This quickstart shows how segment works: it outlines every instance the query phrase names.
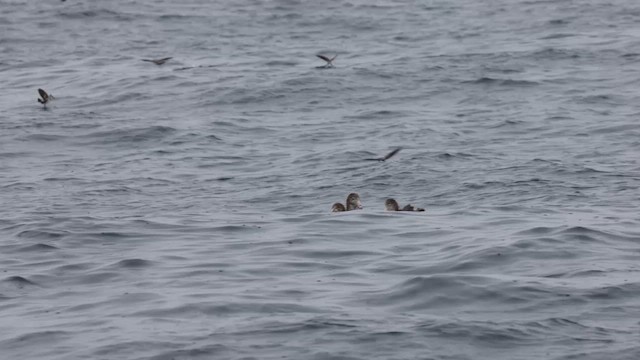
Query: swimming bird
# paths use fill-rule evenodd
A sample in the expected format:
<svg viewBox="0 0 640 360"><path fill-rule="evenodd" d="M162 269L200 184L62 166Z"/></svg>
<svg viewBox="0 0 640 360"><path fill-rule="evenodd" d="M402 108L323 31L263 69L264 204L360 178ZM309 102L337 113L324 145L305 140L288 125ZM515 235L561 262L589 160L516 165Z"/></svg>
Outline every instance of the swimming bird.
<svg viewBox="0 0 640 360"><path fill-rule="evenodd" d="M149 62L151 62L157 65L162 65L169 60L173 58L171 57L165 57L167 58L157 59L142 59L142 61Z"/></svg>
<svg viewBox="0 0 640 360"><path fill-rule="evenodd" d="M51 100L55 99L55 97L51 94L49 94L44 90L40 88L39 87L38 92L41 98L39 98L37 99L39 103L43 104L43 107L46 108L46 104Z"/></svg>
<svg viewBox="0 0 640 360"><path fill-rule="evenodd" d="M316 56L321 59L328 63L323 66L319 67L320 68L330 68L334 67L333 62L333 60L338 56L337 53L334 57L330 58L326 56L321 54L317 54Z"/></svg>
<svg viewBox="0 0 640 360"><path fill-rule="evenodd" d="M398 147L383 157L381 158L368 158L364 160L373 161L378 161L383 162L387 160L397 154L402 148L400 147Z"/></svg>
<svg viewBox="0 0 640 360"><path fill-rule="evenodd" d="M347 198L346 201L346 207L340 203L334 203L332 206L332 212L351 211L351 210L362 209L362 205L361 203L359 194L355 193L350 193Z"/></svg>
<svg viewBox="0 0 640 360"><path fill-rule="evenodd" d="M425 209L421 208L415 208L411 205L409 204L404 207L401 210L396 200L392 198L390 198L385 201L385 207L387 211L416 211L420 212L421 211L425 211Z"/></svg>

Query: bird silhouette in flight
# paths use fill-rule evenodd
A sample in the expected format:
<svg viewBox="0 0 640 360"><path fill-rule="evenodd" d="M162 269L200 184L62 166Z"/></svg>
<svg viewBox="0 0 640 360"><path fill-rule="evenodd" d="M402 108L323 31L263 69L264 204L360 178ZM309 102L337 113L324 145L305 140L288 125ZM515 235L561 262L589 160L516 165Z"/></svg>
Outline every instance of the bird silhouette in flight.
<svg viewBox="0 0 640 360"><path fill-rule="evenodd" d="M331 58L321 54L317 54L316 56L321 59L325 61L326 63L325 65L320 67L321 68L330 68L334 67L333 63L334 59L338 56L337 54Z"/></svg>
<svg viewBox="0 0 640 360"><path fill-rule="evenodd" d="M39 87L38 92L40 96L41 97L37 99L39 103L43 104L43 106L46 110L46 104L51 100L55 99L55 97L51 94L49 94L44 90L40 88Z"/></svg>
<svg viewBox="0 0 640 360"><path fill-rule="evenodd" d="M402 148L400 147L398 147L383 157L379 158L368 158L364 160L371 161L376 161L383 162L387 160L397 154Z"/></svg>
<svg viewBox="0 0 640 360"><path fill-rule="evenodd" d="M169 60L173 58L171 57L165 57L167 58L157 59L142 59L142 61L149 62L151 62L157 65L162 65Z"/></svg>

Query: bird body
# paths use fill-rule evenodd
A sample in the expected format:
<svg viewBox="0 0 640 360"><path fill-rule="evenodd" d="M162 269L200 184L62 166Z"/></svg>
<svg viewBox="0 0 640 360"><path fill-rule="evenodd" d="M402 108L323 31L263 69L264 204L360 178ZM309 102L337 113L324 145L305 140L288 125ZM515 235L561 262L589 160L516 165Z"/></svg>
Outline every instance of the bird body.
<svg viewBox="0 0 640 360"><path fill-rule="evenodd" d="M385 201L385 207L387 211L415 211L419 212L422 211L426 211L422 208L417 208L409 204L405 206L401 209L399 205L395 199L390 198Z"/></svg>
<svg viewBox="0 0 640 360"><path fill-rule="evenodd" d="M332 207L332 212L350 211L358 209L362 209L362 205L359 194L355 193L352 193L348 195L346 202L346 206L339 203L334 203Z"/></svg>

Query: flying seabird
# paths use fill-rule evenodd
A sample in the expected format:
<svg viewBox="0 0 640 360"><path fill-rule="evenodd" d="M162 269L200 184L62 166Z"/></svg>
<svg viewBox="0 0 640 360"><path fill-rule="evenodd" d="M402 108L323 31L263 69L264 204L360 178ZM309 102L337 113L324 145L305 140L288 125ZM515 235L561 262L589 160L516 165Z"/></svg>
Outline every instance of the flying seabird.
<svg viewBox="0 0 640 360"><path fill-rule="evenodd" d="M317 54L316 56L321 59L328 63L323 66L318 67L320 68L330 68L334 67L333 62L334 59L338 56L337 54L331 58L321 54Z"/></svg>
<svg viewBox="0 0 640 360"><path fill-rule="evenodd" d="M39 98L37 99L39 103L43 104L43 106L46 110L46 104L51 100L55 99L55 97L54 96L49 94L44 90L40 88L39 87L38 92L41 98Z"/></svg>
<svg viewBox="0 0 640 360"><path fill-rule="evenodd" d="M167 58L157 59L142 59L142 61L149 62L151 62L157 65L162 65L167 61L173 58L171 57L165 57Z"/></svg>
<svg viewBox="0 0 640 360"><path fill-rule="evenodd" d="M397 154L402 148L400 146L389 153L385 156L381 158L368 158L363 160L372 161L378 161L383 162L387 160Z"/></svg>

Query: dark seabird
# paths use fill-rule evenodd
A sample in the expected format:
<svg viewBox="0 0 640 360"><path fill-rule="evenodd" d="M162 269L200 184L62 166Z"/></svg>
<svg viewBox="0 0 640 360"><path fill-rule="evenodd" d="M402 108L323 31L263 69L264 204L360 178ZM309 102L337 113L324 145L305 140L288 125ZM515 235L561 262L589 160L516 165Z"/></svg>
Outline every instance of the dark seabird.
<svg viewBox="0 0 640 360"><path fill-rule="evenodd" d="M169 60L173 58L171 57L165 57L167 58L157 59L142 59L142 61L149 62L151 62L157 65L162 65Z"/></svg>
<svg viewBox="0 0 640 360"><path fill-rule="evenodd" d="M383 162L387 160L397 154L402 148L400 147L398 148L397 148L392 151L385 156L381 158L368 158L364 160L373 161L378 161Z"/></svg>
<svg viewBox="0 0 640 360"><path fill-rule="evenodd" d="M320 68L330 68L334 67L333 62L333 60L338 56L337 53L334 57L330 58L324 55L318 54L316 56L321 59L327 62L328 63L323 66L319 67Z"/></svg>
<svg viewBox="0 0 640 360"><path fill-rule="evenodd" d="M416 211L420 212L421 211L425 211L425 209L421 208L415 208L411 205L409 204L404 207L401 210L396 200L390 198L385 201L385 207L387 211Z"/></svg>
<svg viewBox="0 0 640 360"><path fill-rule="evenodd" d="M362 209L362 205L360 200L360 196L356 193L352 193L350 194L349 194L346 200L346 207L340 203L334 203L332 207L332 212L351 211L351 210Z"/></svg>
<svg viewBox="0 0 640 360"><path fill-rule="evenodd" d="M46 108L46 104L51 100L55 99L55 97L54 96L49 94L44 90L40 88L39 87L38 92L40 96L41 97L37 99L39 103L43 104L44 108Z"/></svg>

